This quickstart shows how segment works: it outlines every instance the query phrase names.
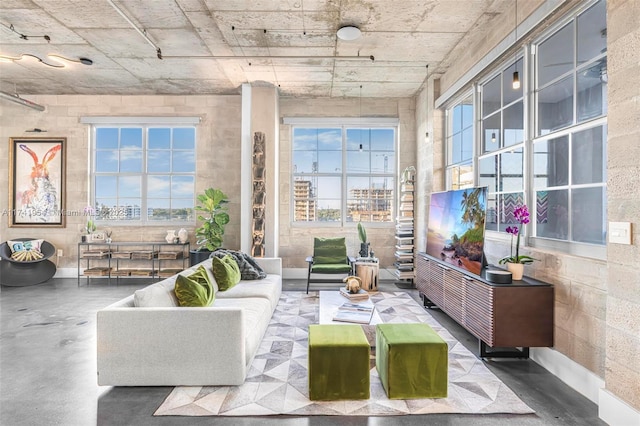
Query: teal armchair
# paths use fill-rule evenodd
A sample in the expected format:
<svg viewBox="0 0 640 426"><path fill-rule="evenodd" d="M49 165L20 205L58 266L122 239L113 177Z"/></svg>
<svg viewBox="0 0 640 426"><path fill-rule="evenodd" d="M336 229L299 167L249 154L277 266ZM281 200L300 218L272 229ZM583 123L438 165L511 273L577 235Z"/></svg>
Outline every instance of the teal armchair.
<svg viewBox="0 0 640 426"><path fill-rule="evenodd" d="M355 259L347 255L346 242L344 237L336 238L316 238L314 240L314 248L313 255L306 258L308 265L307 294L308 294L310 283L342 283L343 278L350 275L354 275L354 267ZM329 279L312 278L312 274L334 275L340 275L340 277Z"/></svg>

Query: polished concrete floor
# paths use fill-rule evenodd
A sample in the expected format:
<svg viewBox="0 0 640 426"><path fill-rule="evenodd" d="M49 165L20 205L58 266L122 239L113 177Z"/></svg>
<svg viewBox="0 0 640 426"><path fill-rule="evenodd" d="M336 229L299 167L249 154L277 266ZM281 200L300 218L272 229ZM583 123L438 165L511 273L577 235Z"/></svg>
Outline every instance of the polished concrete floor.
<svg viewBox="0 0 640 426"><path fill-rule="evenodd" d="M454 415L450 414L388 417L288 417L280 416L256 418L176 417L152 417L153 413L170 391L171 387L99 387L96 383L96 311L126 296L146 284L139 280L121 281L119 285L107 285L106 280L94 279L89 286L84 279L78 287L76 279L53 279L46 283L28 287L1 287L0 295L0 425L62 425L66 426L101 425L320 425L469 425L599 425L597 406L571 389L531 360L489 360L486 365L537 412L530 415ZM476 350L477 340L436 309L430 312L456 337L472 351ZM284 290L304 290L304 283L285 279ZM382 283L379 288L384 291L401 291L392 283ZM416 290L408 290L417 299ZM314 285L313 290L322 289Z"/></svg>

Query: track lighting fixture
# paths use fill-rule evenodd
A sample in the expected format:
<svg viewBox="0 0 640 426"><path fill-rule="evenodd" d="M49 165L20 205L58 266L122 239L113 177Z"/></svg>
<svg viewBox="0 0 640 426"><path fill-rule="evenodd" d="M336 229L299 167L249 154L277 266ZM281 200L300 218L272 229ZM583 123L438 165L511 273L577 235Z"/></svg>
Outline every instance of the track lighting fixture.
<svg viewBox="0 0 640 426"><path fill-rule="evenodd" d="M218 56L212 55L161 55L158 47L159 59L203 59L226 60L248 60L252 59L261 60L297 60L320 59L334 59L348 61L367 61L374 62L376 58L372 55L359 55L347 56L325 55L274 55L270 54L266 55L245 55L244 52L241 56L233 55L222 55ZM235 31L239 29L232 25L231 30L235 38ZM342 28L358 28L354 27L342 27L338 32L339 35ZM263 34L267 33L267 29L262 29ZM240 43L236 37L236 43ZM304 35L307 35L305 30ZM148 40L151 43L155 46L152 42ZM343 40L347 40L345 37Z"/></svg>
<svg viewBox="0 0 640 426"><path fill-rule="evenodd" d="M24 106L40 111L44 111L45 107L28 100L22 98L17 94L13 94L2 91L0 91L0 99L4 99L18 104Z"/></svg>
<svg viewBox="0 0 640 426"><path fill-rule="evenodd" d="M241 60L245 59L268 60L297 60L320 59L330 59L354 61L367 61L374 62L376 58L372 55L366 56L344 56L322 55L252 55L236 56L232 55L223 56L201 55L164 55L159 59L203 59L226 60Z"/></svg>
<svg viewBox="0 0 640 426"><path fill-rule="evenodd" d="M47 55L49 59L56 61L63 64L64 66L64 61L68 62L81 63L81 64L89 66L93 64L93 62L91 59L84 57L80 57L77 59L68 58L66 57L54 54L51 54Z"/></svg>
<svg viewBox="0 0 640 426"><path fill-rule="evenodd" d="M107 0L108 2L116 11L119 14L128 22L130 26L144 38L151 46L155 48L157 58L162 60L163 56L160 47L155 44L146 34L146 30L138 28L134 22L128 17L126 13L111 0Z"/></svg>
<svg viewBox="0 0 640 426"><path fill-rule="evenodd" d="M7 30L12 32L16 34L19 38L23 40L27 40L35 38L42 38L49 43L51 39L48 35L28 35L20 32L16 30L13 24L7 25L3 23L0 23L1 26L6 28Z"/></svg>
<svg viewBox="0 0 640 426"><path fill-rule="evenodd" d="M36 55L25 53L17 56L0 55L0 62L14 62L29 58L32 58L44 65L55 68L65 68L68 63L78 63L89 66L93 64L92 60L88 58L82 57L76 59L74 58L69 58L55 54L51 54L47 55L47 59L43 59Z"/></svg>

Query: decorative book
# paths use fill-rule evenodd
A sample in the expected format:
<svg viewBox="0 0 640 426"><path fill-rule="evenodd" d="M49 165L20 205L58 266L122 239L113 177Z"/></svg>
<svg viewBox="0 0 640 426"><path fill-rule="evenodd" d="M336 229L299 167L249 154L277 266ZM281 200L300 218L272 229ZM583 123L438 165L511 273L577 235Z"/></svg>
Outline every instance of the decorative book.
<svg viewBox="0 0 640 426"><path fill-rule="evenodd" d="M177 259L182 258L183 253L178 251L159 251L157 257L159 259Z"/></svg>
<svg viewBox="0 0 640 426"><path fill-rule="evenodd" d="M82 258L102 259L107 258L109 257L110 251L108 250L87 250L82 252Z"/></svg>
<svg viewBox="0 0 640 426"><path fill-rule="evenodd" d="M85 269L82 273L86 276L108 276L111 268L105 267L95 267L93 268Z"/></svg>
<svg viewBox="0 0 640 426"><path fill-rule="evenodd" d="M369 324L373 315L374 307L372 306L361 305L353 303L346 303L339 307L333 318L334 321L356 323L365 324Z"/></svg>
<svg viewBox="0 0 640 426"><path fill-rule="evenodd" d="M132 253L129 251L114 251L116 252L112 252L112 258L115 259L130 259Z"/></svg>
<svg viewBox="0 0 640 426"><path fill-rule="evenodd" d="M133 259L141 259L145 260L154 259L157 255L158 251L152 251L148 250L150 251L133 251L131 255L132 260Z"/></svg>
<svg viewBox="0 0 640 426"><path fill-rule="evenodd" d="M132 269L130 272L131 276L151 276L153 275L153 271L152 270L140 269Z"/></svg>
<svg viewBox="0 0 640 426"><path fill-rule="evenodd" d="M363 289L361 289L356 293L350 293L344 288L340 288L340 294L346 298L350 300L367 300L369 299L369 295L367 291Z"/></svg>

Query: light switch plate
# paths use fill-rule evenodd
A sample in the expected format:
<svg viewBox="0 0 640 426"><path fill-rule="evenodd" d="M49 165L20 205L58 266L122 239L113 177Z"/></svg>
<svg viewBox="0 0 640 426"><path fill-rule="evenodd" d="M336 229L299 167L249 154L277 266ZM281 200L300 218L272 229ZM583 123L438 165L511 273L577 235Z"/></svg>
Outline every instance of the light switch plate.
<svg viewBox="0 0 640 426"><path fill-rule="evenodd" d="M625 244L630 245L632 244L631 229L631 222L609 222L609 230L608 234L610 243Z"/></svg>

